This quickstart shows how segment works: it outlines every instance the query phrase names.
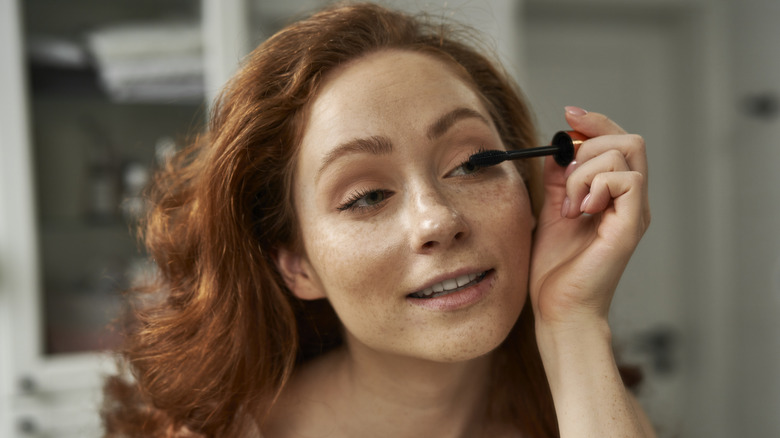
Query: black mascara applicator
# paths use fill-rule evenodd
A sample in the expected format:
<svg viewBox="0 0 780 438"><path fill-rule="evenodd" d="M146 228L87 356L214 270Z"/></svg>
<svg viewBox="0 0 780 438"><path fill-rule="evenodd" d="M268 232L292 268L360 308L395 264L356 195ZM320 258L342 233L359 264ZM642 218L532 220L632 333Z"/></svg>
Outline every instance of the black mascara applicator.
<svg viewBox="0 0 780 438"><path fill-rule="evenodd" d="M551 155L560 166L566 166L573 161L575 155L580 146L588 138L577 131L559 131L553 137L550 145L519 150L504 151L496 150L490 150L474 154L469 157L469 163L478 167L487 167L495 165L507 160L512 160L542 156Z"/></svg>

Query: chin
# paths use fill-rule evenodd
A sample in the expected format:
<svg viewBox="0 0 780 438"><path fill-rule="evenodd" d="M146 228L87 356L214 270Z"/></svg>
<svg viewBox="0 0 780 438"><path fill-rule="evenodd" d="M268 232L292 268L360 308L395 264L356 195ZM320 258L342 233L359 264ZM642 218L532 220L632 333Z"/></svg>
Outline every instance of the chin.
<svg viewBox="0 0 780 438"><path fill-rule="evenodd" d="M420 358L436 362L449 363L462 362L476 359L491 353L503 343L515 324L519 316L519 310L514 317L508 316L501 318L486 318L484 323L469 324L454 330L448 330L445 334L434 335L420 346Z"/></svg>

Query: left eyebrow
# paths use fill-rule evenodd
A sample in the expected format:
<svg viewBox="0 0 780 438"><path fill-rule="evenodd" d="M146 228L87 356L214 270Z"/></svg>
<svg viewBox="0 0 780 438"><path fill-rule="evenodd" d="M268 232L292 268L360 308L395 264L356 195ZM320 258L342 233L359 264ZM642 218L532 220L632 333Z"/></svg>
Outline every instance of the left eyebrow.
<svg viewBox="0 0 780 438"><path fill-rule="evenodd" d="M392 142L387 137L381 136L372 136L365 138L357 138L346 142L336 147L328 153L326 155L315 177L316 182L324 172L326 168L339 159L347 155L360 153L376 155L387 155L392 153L393 149Z"/></svg>
<svg viewBox="0 0 780 438"><path fill-rule="evenodd" d="M393 153L393 145L388 137L377 135L364 138L359 138L353 139L336 147L325 156L321 165L315 176L315 181L318 180L328 166L344 156L356 153L366 153L374 155L385 155ZM426 134L429 140L433 141L441 137L453 126L458 122L464 119L476 119L481 121L490 128L490 124L484 116L475 110L467 107L460 107L444 114L428 127Z"/></svg>
<svg viewBox="0 0 780 438"><path fill-rule="evenodd" d="M445 114L435 121L427 130L427 136L429 140L435 140L443 135L454 125L459 121L463 119L475 118L490 126L490 124L486 118L481 114L473 109L465 107L459 107Z"/></svg>

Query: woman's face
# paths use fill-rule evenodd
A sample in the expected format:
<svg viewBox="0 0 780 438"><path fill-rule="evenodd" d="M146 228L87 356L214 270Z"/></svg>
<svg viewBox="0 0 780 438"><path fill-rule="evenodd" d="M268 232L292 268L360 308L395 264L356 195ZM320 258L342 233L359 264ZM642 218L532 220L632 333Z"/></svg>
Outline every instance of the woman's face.
<svg viewBox="0 0 780 438"><path fill-rule="evenodd" d="M345 327L349 346L443 362L471 359L489 352L502 342L518 317L526 297L531 236L534 223L529 198L520 174L511 163L476 170L463 162L480 149L505 149L485 108L474 91L443 62L427 55L403 51L383 51L358 59L328 75L309 110L297 165L294 192L303 244L303 254L289 256L280 264L293 293L304 299L327 297Z"/></svg>

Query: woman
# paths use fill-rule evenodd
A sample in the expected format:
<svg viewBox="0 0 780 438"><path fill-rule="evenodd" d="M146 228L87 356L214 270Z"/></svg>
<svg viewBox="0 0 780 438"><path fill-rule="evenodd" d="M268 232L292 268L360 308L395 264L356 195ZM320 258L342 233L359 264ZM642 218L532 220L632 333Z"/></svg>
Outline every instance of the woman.
<svg viewBox="0 0 780 438"><path fill-rule="evenodd" d="M548 159L541 176L531 162L476 168L468 164L468 157L481 149L519 149L536 145L530 113L506 75L445 27L374 6L363 4L331 8L286 28L255 50L216 104L207 135L178 157L157 179L143 236L160 270L159 282L146 288L161 299L139 307L123 353L138 384L115 378L107 383L106 426L108 436L259 436L270 437L363 436L512 437L653 436L645 416L622 382L611 349L607 313L618 279L649 222L644 145L640 137L629 135L605 116L569 106L564 117L571 127L589 137L566 169Z"/></svg>

